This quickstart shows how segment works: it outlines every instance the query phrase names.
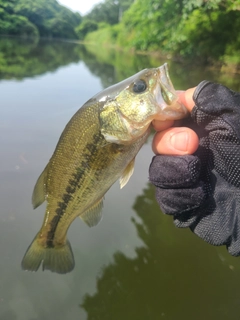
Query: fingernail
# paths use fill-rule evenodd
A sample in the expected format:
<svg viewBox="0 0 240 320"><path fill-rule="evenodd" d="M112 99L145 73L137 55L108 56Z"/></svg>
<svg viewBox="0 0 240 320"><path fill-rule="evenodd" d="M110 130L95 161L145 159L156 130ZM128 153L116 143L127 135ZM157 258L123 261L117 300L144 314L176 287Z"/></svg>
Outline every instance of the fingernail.
<svg viewBox="0 0 240 320"><path fill-rule="evenodd" d="M170 139L170 142L173 148L180 151L185 152L188 150L189 137L188 133L183 131L184 132L178 132L172 135Z"/></svg>

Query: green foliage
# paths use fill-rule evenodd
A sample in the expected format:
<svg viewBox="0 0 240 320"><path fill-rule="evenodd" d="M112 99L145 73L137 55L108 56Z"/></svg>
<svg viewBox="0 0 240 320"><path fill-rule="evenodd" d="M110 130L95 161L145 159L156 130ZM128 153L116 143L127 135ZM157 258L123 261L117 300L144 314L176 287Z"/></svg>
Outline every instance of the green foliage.
<svg viewBox="0 0 240 320"><path fill-rule="evenodd" d="M6 34L22 36L34 36L66 38L77 38L98 44L99 46L103 44L119 46L124 48L145 51L159 51L163 54L170 54L179 58L185 57L189 59L194 59L198 62L208 62L219 61L222 65L240 61L240 39L239 35L240 25L240 0L129 0L106 0L98 4L83 18L78 14L73 12L58 4L56 0L9 0L0 0L0 34Z"/></svg>
<svg viewBox="0 0 240 320"><path fill-rule="evenodd" d="M32 23L36 25L39 31L40 36L49 37L55 37L76 38L76 33L75 35L74 29L80 22L80 16L71 12L70 10L64 7L59 5L56 0L40 0L36 1L28 0L17 0L15 8L15 13L22 15L28 18Z"/></svg>
<svg viewBox="0 0 240 320"><path fill-rule="evenodd" d="M98 29L98 25L95 21L86 19L84 19L84 20L79 26L75 28L75 31L77 35L80 40L83 40L87 34L94 31Z"/></svg>
<svg viewBox="0 0 240 320"><path fill-rule="evenodd" d="M73 13L68 9L58 4L56 0L39 0L35 1L29 0L14 0L8 1L0 0L0 7L1 11L0 16L0 34L22 35L31 36L53 37L66 38L76 38L77 36L74 30L77 25L81 22L81 16L77 13Z"/></svg>
<svg viewBox="0 0 240 320"><path fill-rule="evenodd" d="M85 17L88 19L93 20L97 22L105 22L111 25L117 24L121 19L123 12L127 10L133 2L133 0L106 0L96 5L95 5L91 12Z"/></svg>
<svg viewBox="0 0 240 320"><path fill-rule="evenodd" d="M186 19L182 20L178 28L178 34L182 34L176 41L176 48L180 53L182 55L190 57L194 57L203 62L207 62L221 59L228 50L227 48L231 47L240 50L240 40L238 31L240 27L240 11L233 10L229 10L221 6L218 10L212 9L207 11L205 7L200 7L200 8L193 10Z"/></svg>
<svg viewBox="0 0 240 320"><path fill-rule="evenodd" d="M26 18L25 17L12 14L10 14L2 8L0 6L0 34L10 35L19 36L28 36L35 37L39 35L38 31L35 25L33 24Z"/></svg>
<svg viewBox="0 0 240 320"><path fill-rule="evenodd" d="M239 57L240 43L239 33L240 27L240 0L166 0L135 0L132 4L129 9L124 12L121 22L115 27L115 36L111 36L111 30L105 28L93 34L88 34L87 39L96 41L100 44L101 39L105 42L126 48L147 51L161 51L162 54L170 54L180 57L185 57L195 59L199 62L210 62L218 60L225 64L224 56L229 62L230 49Z"/></svg>
<svg viewBox="0 0 240 320"><path fill-rule="evenodd" d="M14 4L15 0L6 1L2 0L0 0L0 8L3 8L7 13L12 14L14 13Z"/></svg>
<svg viewBox="0 0 240 320"><path fill-rule="evenodd" d="M167 50L172 47L170 38L173 32L175 32L177 26L181 18L182 6L182 1L174 0L168 1L150 0L137 0L123 16L122 25L123 33L119 35L119 44L126 45L141 50L154 50L159 49L160 44L162 50Z"/></svg>
<svg viewBox="0 0 240 320"><path fill-rule="evenodd" d="M100 23L99 29L93 32L87 34L85 38L83 39L87 42L93 43L100 46L103 45L113 46L115 45L119 30L119 25L110 26L106 24L102 25Z"/></svg>

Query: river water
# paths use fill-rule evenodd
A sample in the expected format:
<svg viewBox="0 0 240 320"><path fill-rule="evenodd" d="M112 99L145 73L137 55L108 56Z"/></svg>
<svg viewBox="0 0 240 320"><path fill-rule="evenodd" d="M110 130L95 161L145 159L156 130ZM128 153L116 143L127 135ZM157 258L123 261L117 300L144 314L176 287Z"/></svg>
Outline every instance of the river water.
<svg viewBox="0 0 240 320"><path fill-rule="evenodd" d="M135 171L129 183L121 191L117 182L105 196L103 219L98 226L90 229L80 219L76 219L69 230L68 234L75 257L75 268L71 273L64 275L55 274L48 271L32 273L21 270L21 261L26 249L41 226L45 209L45 204L34 210L31 204L31 195L36 180L48 161L64 127L73 114L92 96L106 87L131 75L144 68L159 66L166 61L155 57L127 54L104 48L90 47L86 48L81 45L69 42L33 41L2 38L0 42L0 203L0 320L53 320L77 319L99 320L194 319L239 319L240 309L240 260L229 255L224 247L213 247L204 242L188 230L178 229L173 225L171 217L162 214L154 198L154 189L148 182L148 168L153 155L151 149L151 138L143 147L137 157ZM176 89L185 89L196 85L203 79L218 81L235 90L240 90L240 76L197 67L194 63L186 64L175 63L169 60L171 78Z"/></svg>

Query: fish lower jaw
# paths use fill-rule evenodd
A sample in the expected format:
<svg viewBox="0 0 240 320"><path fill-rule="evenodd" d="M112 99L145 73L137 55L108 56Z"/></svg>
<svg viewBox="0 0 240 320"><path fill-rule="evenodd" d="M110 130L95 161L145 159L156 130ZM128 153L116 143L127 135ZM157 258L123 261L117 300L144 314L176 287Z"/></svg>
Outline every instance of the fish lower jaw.
<svg viewBox="0 0 240 320"><path fill-rule="evenodd" d="M182 119L188 116L189 113L187 109L184 105L177 102L174 103L174 104L167 106L166 106L163 108L162 109L160 105L161 111L154 116L154 120L166 121L167 120L177 120Z"/></svg>

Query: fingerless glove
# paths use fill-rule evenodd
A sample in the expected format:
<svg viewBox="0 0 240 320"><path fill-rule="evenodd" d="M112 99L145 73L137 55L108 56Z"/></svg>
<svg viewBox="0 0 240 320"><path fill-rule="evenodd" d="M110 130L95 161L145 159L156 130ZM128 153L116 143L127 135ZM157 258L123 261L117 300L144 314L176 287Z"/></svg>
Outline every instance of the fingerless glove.
<svg viewBox="0 0 240 320"><path fill-rule="evenodd" d="M226 245L230 254L236 256L240 255L240 94L232 91L224 86L206 81L202 81L197 87L193 97L195 104L190 117L184 125L190 127L198 134L200 142L198 150L193 155L179 156L172 156L158 155L153 158L149 172L150 181L156 186L156 198L163 212L173 216L174 222L177 227L188 227L196 234L204 240L213 245Z"/></svg>

